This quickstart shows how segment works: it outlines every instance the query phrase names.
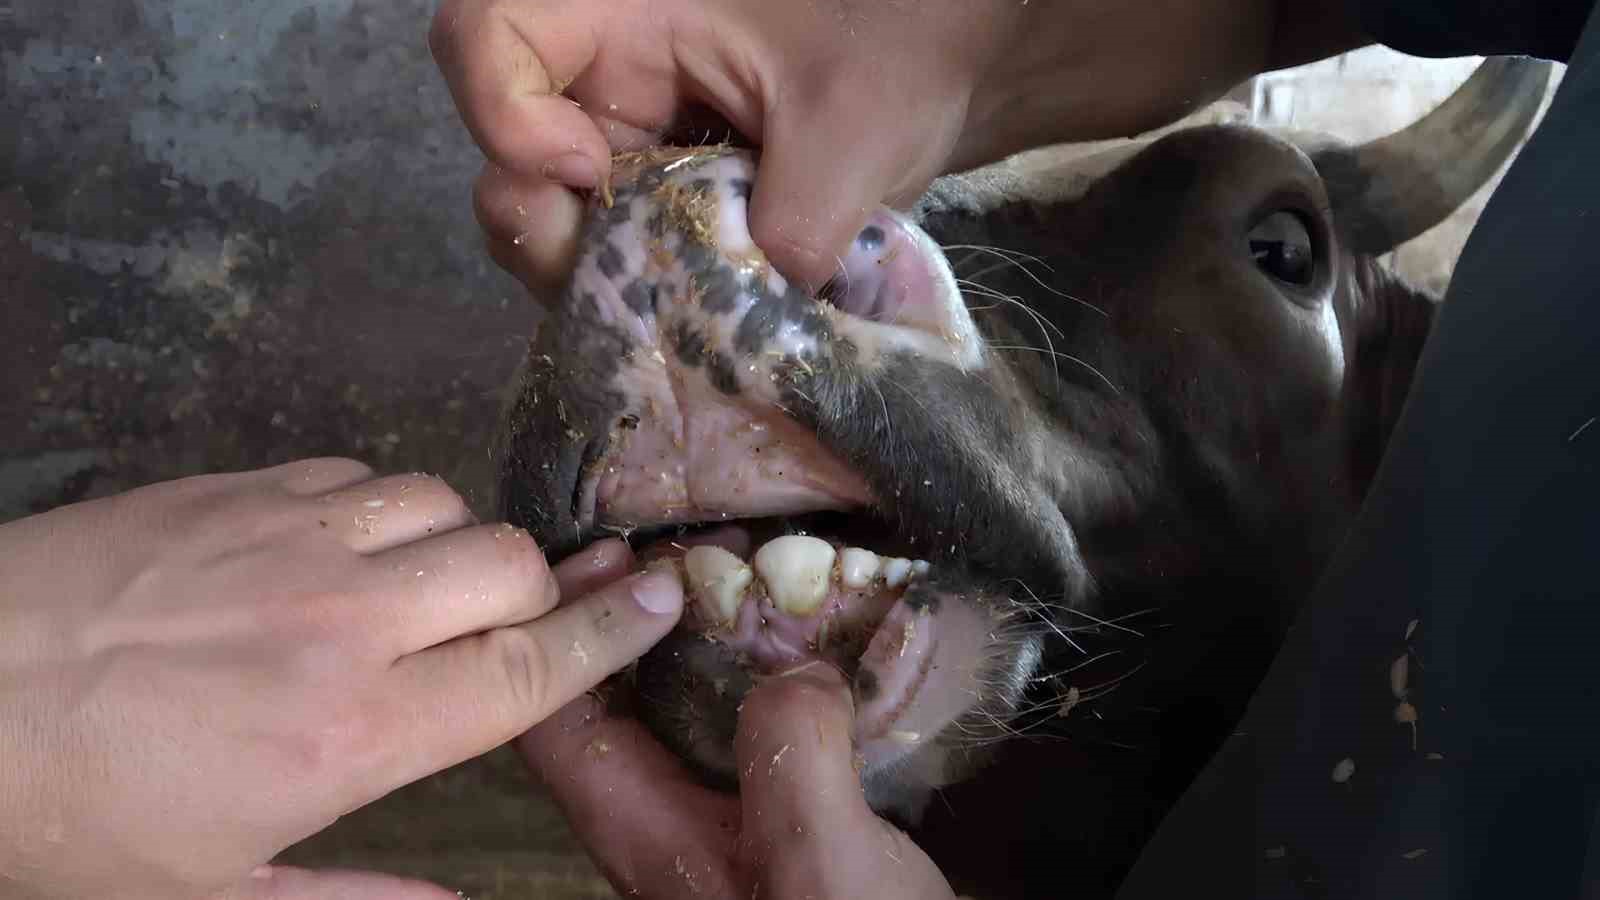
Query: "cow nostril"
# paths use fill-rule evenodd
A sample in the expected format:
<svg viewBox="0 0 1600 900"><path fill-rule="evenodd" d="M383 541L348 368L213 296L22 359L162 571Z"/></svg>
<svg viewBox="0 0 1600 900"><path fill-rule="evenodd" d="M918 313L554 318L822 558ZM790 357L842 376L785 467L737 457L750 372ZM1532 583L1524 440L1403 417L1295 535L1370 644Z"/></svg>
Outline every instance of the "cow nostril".
<svg viewBox="0 0 1600 900"><path fill-rule="evenodd" d="M860 232L857 238L858 245L865 250L872 251L881 247L887 238L882 229L874 225L869 225Z"/></svg>

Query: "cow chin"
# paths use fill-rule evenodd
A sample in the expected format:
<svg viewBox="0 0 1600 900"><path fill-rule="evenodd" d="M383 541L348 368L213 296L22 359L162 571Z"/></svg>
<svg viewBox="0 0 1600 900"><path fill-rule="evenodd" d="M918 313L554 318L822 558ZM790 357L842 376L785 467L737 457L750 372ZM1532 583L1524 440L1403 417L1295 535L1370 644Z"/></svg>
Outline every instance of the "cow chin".
<svg viewBox="0 0 1600 900"><path fill-rule="evenodd" d="M558 557L603 534L627 535L648 564L672 567L682 578L689 603L681 624L633 670L641 717L661 740L712 783L735 789L734 734L743 697L758 680L805 666L834 665L850 680L855 700L854 738L869 803L880 812L914 823L932 791L970 774L1018 704L1040 661L1038 609L1014 602L995 566L973 566L962 519L912 501L951 493L928 476L948 469L923 460L958 451L924 444L842 439L827 421L850 417L840 396L882 390L863 374L913 362L959 375L981 366L982 346L943 254L921 229L887 209L874 214L853 245L839 280L814 292L789 283L768 265L750 237L745 217L754 161L741 151L703 148L618 158L613 191L595 203L572 280L533 344L512 398L501 455L501 511ZM1037 523L990 516L990 527L1025 532Z"/></svg>

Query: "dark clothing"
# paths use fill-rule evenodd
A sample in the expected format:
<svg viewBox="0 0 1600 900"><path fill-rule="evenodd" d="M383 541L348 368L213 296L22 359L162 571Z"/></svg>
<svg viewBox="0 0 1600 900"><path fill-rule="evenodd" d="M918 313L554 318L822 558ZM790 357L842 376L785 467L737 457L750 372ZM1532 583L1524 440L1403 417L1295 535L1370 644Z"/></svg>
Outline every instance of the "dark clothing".
<svg viewBox="0 0 1600 900"><path fill-rule="evenodd" d="M1526 55L1564 62L1568 62L1594 6L1594 0L1391 0L1353 0L1357 18L1372 39L1403 53L1431 57L1486 55Z"/></svg>
<svg viewBox="0 0 1600 900"><path fill-rule="evenodd" d="M1600 27L1588 20L1590 3L1369 1L1359 7L1374 36L1403 51L1442 56L1523 52L1571 62L1545 120L1491 200L1460 259L1408 402L1358 526L1305 608L1238 730L1166 820L1119 895L1125 897L1496 899L1600 897L1600 536L1600 240L1600 62ZM1408 625L1415 620L1407 697L1417 711L1416 734L1395 719L1389 666L1406 651ZM1347 781L1333 777L1341 759L1354 764Z"/></svg>

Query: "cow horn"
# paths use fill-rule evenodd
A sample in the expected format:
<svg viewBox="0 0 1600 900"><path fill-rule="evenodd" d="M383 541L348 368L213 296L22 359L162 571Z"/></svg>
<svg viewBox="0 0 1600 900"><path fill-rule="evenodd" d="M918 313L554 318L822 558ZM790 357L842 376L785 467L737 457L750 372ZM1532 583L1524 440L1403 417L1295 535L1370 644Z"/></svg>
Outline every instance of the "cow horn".
<svg viewBox="0 0 1600 900"><path fill-rule="evenodd" d="M1543 102L1554 64L1525 57L1487 58L1453 94L1431 112L1403 130L1359 146L1324 147L1310 153L1327 187L1336 222L1346 242L1358 253L1381 254L1409 241L1446 219L1495 175L1529 132Z"/></svg>

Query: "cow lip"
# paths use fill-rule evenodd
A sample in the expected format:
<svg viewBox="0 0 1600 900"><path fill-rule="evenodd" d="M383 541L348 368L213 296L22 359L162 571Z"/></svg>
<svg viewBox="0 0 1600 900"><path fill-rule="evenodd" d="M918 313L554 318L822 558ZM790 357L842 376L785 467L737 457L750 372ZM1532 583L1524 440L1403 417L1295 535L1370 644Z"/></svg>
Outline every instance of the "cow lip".
<svg viewBox="0 0 1600 900"><path fill-rule="evenodd" d="M758 544L780 534L822 534L888 556L912 556L918 551L894 530L893 523L872 505L856 505L842 500L836 504L790 515L770 509L739 515L728 514L636 525L602 522L600 507L600 487L609 455L609 437L591 440L584 448L582 459L588 461L577 468L571 493L570 511L581 533L589 535L612 533L640 550L671 539L695 539L713 530L730 525L740 527Z"/></svg>
<svg viewBox="0 0 1600 900"><path fill-rule="evenodd" d="M794 514L761 509L751 514L717 516L635 526L606 524L598 506L600 481L611 450L602 439L587 449L593 461L579 472L572 497L585 531L613 531L635 548L641 563L660 557L669 547L681 554L689 545L716 541L719 530L738 532L734 545L722 544L748 562L754 549L783 534L802 534L823 538L839 546L853 546L869 550L883 558L928 559L930 579L947 585L972 583L970 575L951 566L933 546L919 546L915 537L904 534L876 504L841 503ZM894 743L909 732L899 726L902 715L916 717L930 673L889 664L899 704L886 708L881 701L861 708L855 726L872 763L888 762L908 750ZM880 633L893 617L894 631L907 627L908 611L895 612L903 597L870 621L856 621L858 655L845 657L836 653L820 658L836 667L848 678L854 678L874 641L893 642L898 635ZM679 627L704 637L689 617ZM818 443L820 449L842 464L830 449Z"/></svg>
<svg viewBox="0 0 1600 900"><path fill-rule="evenodd" d="M649 567L673 559L686 590L685 616L667 639L646 653L635 681L644 702L639 711L658 728L662 716L687 702L693 715L714 723L718 708L737 710L745 691L763 679L817 664L833 667L851 684L855 700L852 733L864 774L888 771L921 751L982 700L973 696L964 678L994 663L986 650L1007 617L996 613L969 579L932 565L917 570L903 586L873 577L864 588L847 588L840 569L834 569L822 606L815 612L793 615L774 606L757 574L755 586L742 590L733 621L706 618L718 601L694 595L682 562L694 545L720 545L752 566L756 549L777 535L798 532L826 539L837 548L862 547L887 558L906 555L888 551L880 520L870 514L825 512L793 517L763 517L731 525L681 525L681 538L660 534L640 543L638 561ZM712 780L727 780L728 770L697 755L719 730L715 724L705 724L706 732L692 727L686 737L668 728L657 735L678 743L677 751ZM1031 672L1037 660L1021 647L1016 662ZM739 686L726 693L718 686L715 698L703 696L706 684Z"/></svg>
<svg viewBox="0 0 1600 900"><path fill-rule="evenodd" d="M752 356L747 347L727 345L731 332L705 326L704 317L743 315L707 305L696 308L698 274L661 261L665 248L652 249L641 232L621 230L594 244L591 255L621 247L622 272L644 271L665 284L687 277L687 305L667 308L704 310L649 320L626 308L613 284L626 276L600 272L597 258L582 257L574 274L572 294L602 305L596 320L616 322L631 352L623 356L611 384L628 402L611 420L572 427L557 407L567 437L588 434L577 455L526 479L534 493L529 518L545 518L536 508L566 494L566 534L554 536L563 548L605 532L631 534L638 525L665 522L683 526L828 510L880 516L869 467L851 465L816 431L790 416L779 403L768 407L740 401L771 390L764 367L780 354L808 355L805 339L789 329L768 352ZM904 214L882 207L870 213L866 225L840 261L844 275L827 298L810 297L825 312L824 323L846 347L876 347L875 352L943 359L959 368L977 364L981 346L942 247ZM780 274L768 268L745 227L744 206L736 198L702 225L715 232L714 247L742 285L739 304L794 294ZM724 148L703 148L618 159L622 174L657 166L676 183L694 177L711 184L753 171L753 159L727 156ZM707 352L730 354L743 390L724 392L683 373L698 366L668 321L700 330L690 342L703 341ZM676 210L662 192L625 196L617 185L616 206L640 215L640 197ZM740 422L769 426L769 434L758 438L736 433Z"/></svg>
<svg viewBox="0 0 1600 900"><path fill-rule="evenodd" d="M729 513L636 525L603 521L600 506L601 484L604 477L600 470L607 464L605 450L594 450L602 442L594 442L586 450L584 459L593 458L593 463L579 468L571 492L571 509L574 519L583 534L610 533L640 545L674 534L696 533L726 525L737 524L763 534L774 533L787 526L791 533L816 526L817 521L828 520L830 528L839 528L845 520L839 516L869 520L881 529L889 522L870 507L854 505L841 499L838 503L816 507L800 513L786 513L776 510L757 510L740 514Z"/></svg>
<svg viewBox="0 0 1600 900"><path fill-rule="evenodd" d="M590 461L578 468L571 493L571 512L581 532L590 535L609 533L642 550L649 545L674 538L695 538L727 525L743 528L757 544L781 534L813 534L837 539L847 544L862 547L886 557L926 558L938 566L936 547L915 547L915 542L899 532L894 522L872 502L860 503L838 496L835 502L813 506L801 512L787 512L776 509L756 509L740 514L726 513L642 524L606 522L600 507L602 482L611 452L608 438L599 438L586 445L583 458ZM840 466L846 465L819 441L818 448Z"/></svg>

